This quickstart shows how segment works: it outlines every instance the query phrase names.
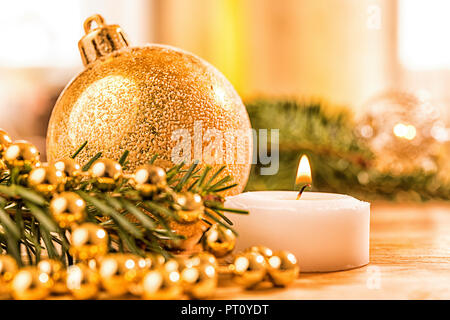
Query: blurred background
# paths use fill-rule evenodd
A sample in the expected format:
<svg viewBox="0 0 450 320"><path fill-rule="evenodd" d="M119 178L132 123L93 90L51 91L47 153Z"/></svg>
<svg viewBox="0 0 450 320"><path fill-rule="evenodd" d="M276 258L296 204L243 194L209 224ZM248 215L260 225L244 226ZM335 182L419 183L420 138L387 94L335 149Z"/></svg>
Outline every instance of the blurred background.
<svg viewBox="0 0 450 320"><path fill-rule="evenodd" d="M450 1L446 0L167 0L19 0L11 1L1 0L0 5L0 31L2 40L0 54L0 126L13 136L32 141L45 154L45 138L48 119L56 99L69 80L83 69L77 45L83 34L82 24L85 18L95 13L103 14L107 23L122 25L133 45L160 43L176 46L196 54L210 62L226 75L246 102L252 104L255 99L282 99L320 101L349 108L356 117L361 116L370 124L371 99L388 90L412 92L432 103L434 120L426 128L439 143L449 143L450 71ZM413 128L407 123L398 123L395 135L411 141L415 136L420 124ZM362 136L370 137L374 127L362 126Z"/></svg>

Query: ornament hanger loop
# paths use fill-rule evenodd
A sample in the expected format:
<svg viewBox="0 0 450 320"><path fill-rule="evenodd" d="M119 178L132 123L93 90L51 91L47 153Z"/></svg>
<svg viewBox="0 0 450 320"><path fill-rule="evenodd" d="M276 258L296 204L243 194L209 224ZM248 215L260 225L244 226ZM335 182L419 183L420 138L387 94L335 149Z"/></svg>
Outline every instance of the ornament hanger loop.
<svg viewBox="0 0 450 320"><path fill-rule="evenodd" d="M84 30L86 34L90 32L91 31L92 23L94 22L96 23L98 28L103 26L105 25L105 21L103 17L99 14L95 14L87 18L84 22L83 27L84 25Z"/></svg>

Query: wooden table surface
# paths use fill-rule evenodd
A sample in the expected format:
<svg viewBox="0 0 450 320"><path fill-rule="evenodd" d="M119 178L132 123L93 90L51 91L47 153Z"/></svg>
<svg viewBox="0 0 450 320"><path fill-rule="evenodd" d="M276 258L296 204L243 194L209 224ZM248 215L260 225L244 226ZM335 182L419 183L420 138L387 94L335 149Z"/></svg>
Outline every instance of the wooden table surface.
<svg viewBox="0 0 450 320"><path fill-rule="evenodd" d="M450 299L450 203L406 204L374 203L371 210L370 251L370 265L346 271L323 273L302 273L297 281L287 289L269 289L257 291L247 291L231 286L218 289L215 299Z"/></svg>

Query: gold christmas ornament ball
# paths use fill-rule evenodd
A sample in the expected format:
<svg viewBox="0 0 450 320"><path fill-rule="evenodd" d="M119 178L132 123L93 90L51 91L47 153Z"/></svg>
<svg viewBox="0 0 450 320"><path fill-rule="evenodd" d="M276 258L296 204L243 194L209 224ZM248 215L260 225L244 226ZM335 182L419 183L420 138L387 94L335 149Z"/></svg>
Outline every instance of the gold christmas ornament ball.
<svg viewBox="0 0 450 320"><path fill-rule="evenodd" d="M123 177L122 166L116 161L109 159L97 159L92 165L89 170L90 176L96 179L96 184L100 189L107 190L113 188L119 180Z"/></svg>
<svg viewBox="0 0 450 320"><path fill-rule="evenodd" d="M23 169L27 166L31 167L39 163L40 155L38 149L32 144L26 141L20 140L14 142L6 148L3 154L3 158L6 164L10 167L18 167Z"/></svg>
<svg viewBox="0 0 450 320"><path fill-rule="evenodd" d="M46 259L40 261L37 265L37 269L41 272L45 273L51 278L52 284L50 289L52 293L62 294L67 292L66 281L66 271L61 261L53 259Z"/></svg>
<svg viewBox="0 0 450 320"><path fill-rule="evenodd" d="M86 215L85 210L86 206L86 202L77 194L73 192L64 192L59 194L55 194L50 202L49 209L52 216L59 226L64 229L68 228L74 224L83 222Z"/></svg>
<svg viewBox="0 0 450 320"><path fill-rule="evenodd" d="M440 110L432 101L426 92L417 92L387 91L372 98L364 106L364 113L358 120L357 133L369 146L375 155L374 164L377 169L386 172L392 172L396 174L407 174L419 169L430 172L436 172L438 168L437 158L443 143L437 133L445 127Z"/></svg>
<svg viewBox="0 0 450 320"><path fill-rule="evenodd" d="M82 174L82 170L80 165L73 159L69 158L65 158L67 159L60 159L52 163L53 166L58 170L64 172L64 173L69 179L78 177Z"/></svg>
<svg viewBox="0 0 450 320"><path fill-rule="evenodd" d="M167 186L166 173L163 168L148 164L138 168L135 173L133 177L133 182L136 189L140 191L142 195L146 197L150 197L158 191L163 189Z"/></svg>
<svg viewBox="0 0 450 320"><path fill-rule="evenodd" d="M235 282L247 288L251 288L255 286L264 280L267 274L267 264L266 260L263 255L255 252L246 252L238 254L234 259L233 266L234 278Z"/></svg>
<svg viewBox="0 0 450 320"><path fill-rule="evenodd" d="M298 277L300 270L296 257L291 253L287 251L280 251L275 253L267 260L268 264L268 271L271 281L277 286L284 286L288 285L294 281Z"/></svg>
<svg viewBox="0 0 450 320"><path fill-rule="evenodd" d="M64 187L67 178L64 172L59 170L56 167L45 164L31 170L28 176L28 183L30 187L41 193L46 194L50 194L56 191L61 191Z"/></svg>
<svg viewBox="0 0 450 320"><path fill-rule="evenodd" d="M186 268L182 271L181 276L181 280L183 284L184 291L192 298L199 299L204 299L212 296L216 290L218 281L218 276L216 270L214 266L210 264L199 264L201 265Z"/></svg>
<svg viewBox="0 0 450 320"><path fill-rule="evenodd" d="M18 271L18 266L14 258L8 255L1 254L0 257L0 299L4 298L4 297L9 295L9 285Z"/></svg>
<svg viewBox="0 0 450 320"><path fill-rule="evenodd" d="M125 36L119 26L105 24L104 19L97 15L87 19L85 23L86 34L79 42L80 51L86 67L63 91L56 103L49 123L47 139L47 159L51 161L68 157L86 141L87 145L78 156L79 163L85 163L98 152L103 152L103 156L112 159L119 159L125 150L129 150L127 173L131 173L149 161L153 155L158 154L161 160L155 164L168 168L180 160L202 160L200 167L210 163L215 169L227 165L220 177L230 175L239 186L224 193L235 194L242 191L248 179L252 157L251 125L244 104L232 85L216 68L193 54L168 46L151 44L143 47L129 47ZM228 155L215 149L210 139L212 128L222 135L223 148L229 150ZM91 29L93 20L98 27Z"/></svg>
<svg viewBox="0 0 450 320"><path fill-rule="evenodd" d="M8 133L2 129L0 127L0 156L8 146L12 144L12 140Z"/></svg>
<svg viewBox="0 0 450 320"><path fill-rule="evenodd" d="M20 270L15 276L11 284L11 289L14 299L19 300L40 300L44 299L49 295L52 284L52 280L48 274L41 271L36 267L25 267Z"/></svg>
<svg viewBox="0 0 450 320"><path fill-rule="evenodd" d="M98 273L90 268L84 263L80 263L70 266L67 270L67 276L66 285L68 289L75 299L81 300L92 299L96 298L99 292L100 284L100 279Z"/></svg>
<svg viewBox="0 0 450 320"><path fill-rule="evenodd" d="M236 237L234 233L229 229L227 229L215 223L209 230L205 232L203 240L203 247L206 251L211 253L218 258L224 257L233 251L235 247L236 241Z"/></svg>
<svg viewBox="0 0 450 320"><path fill-rule="evenodd" d="M205 208L204 207L202 197L198 194L190 192L185 192L175 196L175 198L177 209L176 213L178 218L178 221L184 223L191 223L197 221L201 218Z"/></svg>
<svg viewBox="0 0 450 320"><path fill-rule="evenodd" d="M142 298L152 300L168 300L179 299L182 293L182 288L180 280L180 273L177 271L167 271L164 269L156 269L150 271L146 273L142 280Z"/></svg>
<svg viewBox="0 0 450 320"><path fill-rule="evenodd" d="M76 259L82 260L86 261L92 259L105 255L108 249L108 236L105 230L101 227L93 223L84 223L74 228L71 234L71 243L69 251Z"/></svg>

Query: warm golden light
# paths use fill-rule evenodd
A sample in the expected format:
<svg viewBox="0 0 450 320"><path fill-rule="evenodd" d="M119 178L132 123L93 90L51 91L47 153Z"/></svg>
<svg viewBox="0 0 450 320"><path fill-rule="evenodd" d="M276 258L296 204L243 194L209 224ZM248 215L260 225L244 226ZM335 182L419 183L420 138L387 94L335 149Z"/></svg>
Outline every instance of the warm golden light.
<svg viewBox="0 0 450 320"><path fill-rule="evenodd" d="M416 128L412 125L406 125L402 123L398 123L394 126L393 131L394 135L400 138L403 138L409 140L413 140L416 136L416 132L417 134Z"/></svg>
<svg viewBox="0 0 450 320"><path fill-rule="evenodd" d="M296 180L296 184L311 184L312 182L312 178L310 164L307 156L303 155L300 160L297 172Z"/></svg>

